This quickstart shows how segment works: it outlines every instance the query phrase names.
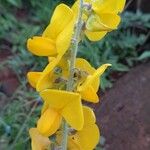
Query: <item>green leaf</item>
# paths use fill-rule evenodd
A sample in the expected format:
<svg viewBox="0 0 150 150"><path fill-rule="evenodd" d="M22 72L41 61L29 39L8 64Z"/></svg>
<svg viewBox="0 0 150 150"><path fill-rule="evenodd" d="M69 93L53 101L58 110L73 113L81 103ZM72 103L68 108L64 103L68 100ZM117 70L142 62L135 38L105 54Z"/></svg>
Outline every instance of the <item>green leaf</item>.
<svg viewBox="0 0 150 150"><path fill-rule="evenodd" d="M114 70L123 72L126 71L124 72L129 71L128 65L127 67L126 65L119 63L115 63L117 64L112 64L112 67Z"/></svg>
<svg viewBox="0 0 150 150"><path fill-rule="evenodd" d="M148 50L144 52L138 57L138 60L142 60L145 59L150 58L150 50Z"/></svg>
<svg viewBox="0 0 150 150"><path fill-rule="evenodd" d="M17 6L15 7L21 8L22 6L22 1L20 0L7 0L8 2L14 6Z"/></svg>
<svg viewBox="0 0 150 150"><path fill-rule="evenodd" d="M102 84L100 86L103 91L107 88L111 88L112 86L112 85L111 81L107 79L105 75L103 75L100 80L102 81L100 83Z"/></svg>

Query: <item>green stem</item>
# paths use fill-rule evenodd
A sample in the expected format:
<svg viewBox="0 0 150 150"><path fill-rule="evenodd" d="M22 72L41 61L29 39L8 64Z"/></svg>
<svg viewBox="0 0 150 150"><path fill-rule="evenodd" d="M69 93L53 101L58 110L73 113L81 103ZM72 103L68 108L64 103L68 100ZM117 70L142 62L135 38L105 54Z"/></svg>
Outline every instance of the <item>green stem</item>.
<svg viewBox="0 0 150 150"><path fill-rule="evenodd" d="M67 146L68 132L68 125L66 121L64 120L63 119L62 130L62 150L67 150Z"/></svg>
<svg viewBox="0 0 150 150"><path fill-rule="evenodd" d="M70 74L68 82L67 89L69 91L73 91L73 80L74 74L75 62L78 49L78 45L80 38L79 40L82 28L82 14L83 0L80 0L79 9L78 17L77 22L75 25L74 30L74 34L72 38L70 52L71 50L70 63Z"/></svg>
<svg viewBox="0 0 150 150"><path fill-rule="evenodd" d="M73 91L73 86L74 78L73 80L74 75L75 63L78 49L79 39L80 41L80 36L82 29L82 12L83 4L83 0L80 0L78 14L77 23L75 24L73 37L72 38L70 50L71 53L70 58L70 66L69 71L70 73L67 85L67 91ZM68 125L65 120L63 123L63 128L62 143L62 150L67 150L67 146L68 132Z"/></svg>

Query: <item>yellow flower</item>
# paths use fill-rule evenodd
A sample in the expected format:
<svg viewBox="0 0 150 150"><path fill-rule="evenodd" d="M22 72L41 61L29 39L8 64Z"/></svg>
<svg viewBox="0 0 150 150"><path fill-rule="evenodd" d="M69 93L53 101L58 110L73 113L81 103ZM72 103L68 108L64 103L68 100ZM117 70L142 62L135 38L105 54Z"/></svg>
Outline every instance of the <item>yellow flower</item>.
<svg viewBox="0 0 150 150"><path fill-rule="evenodd" d="M92 41L96 41L99 40L104 37L107 33L108 32L112 30L116 29L120 22L120 17L118 14L123 10L125 3L126 0L85 0L83 1L89 3L92 7L92 11L90 15L89 15L87 20L86 21L86 26L85 33L88 38ZM73 5L72 9L76 15L77 13L79 0Z"/></svg>
<svg viewBox="0 0 150 150"><path fill-rule="evenodd" d="M76 61L76 68L80 70L80 71L84 73L85 71L86 75L87 76L83 76L82 82L79 82L79 84L77 86L76 92L80 93L82 98L83 99L90 102L98 102L98 98L99 99L96 93L98 91L99 87L99 76L95 78L93 82L92 82L90 86L91 88L90 90L89 88L85 90L87 91L85 92L84 92L81 90L80 89L81 85L84 85L86 80L86 77L87 79L89 75L90 76L97 70L91 66L86 60L81 58L77 58ZM89 91L87 90L89 89Z"/></svg>
<svg viewBox="0 0 150 150"><path fill-rule="evenodd" d="M55 109L48 107L42 114L40 118L37 123L37 128L40 133L41 134L48 137L49 136L50 136L56 132L59 128L60 127L62 118L60 114Z"/></svg>
<svg viewBox="0 0 150 150"><path fill-rule="evenodd" d="M83 117L83 113L81 101L81 97L80 94L76 93L59 90L58 90L47 89L40 92L40 95L44 101L44 104L46 101L46 106L43 110L44 114L47 110L47 106L51 107L52 108L57 112L57 115L63 116L67 123L72 127L77 130L81 130L83 126L84 121ZM45 117L44 121L46 118L49 119L45 115ZM46 127L47 128L45 124L44 126ZM56 116L56 113L54 113L55 114ZM41 123L42 124L45 122ZM43 130L45 130L44 128Z"/></svg>
<svg viewBox="0 0 150 150"><path fill-rule="evenodd" d="M79 72L80 70L82 74L82 72L85 73L88 77L88 75L92 75L96 70L95 68L90 65L88 61L82 58L76 58L75 66L77 70L78 68ZM94 82L92 86L96 89L98 90L99 86L99 78L97 78L95 82ZM85 79L85 76L82 77ZM82 84L81 82L80 84Z"/></svg>
<svg viewBox="0 0 150 150"><path fill-rule="evenodd" d="M98 143L100 139L100 135L98 127L95 123L96 121L94 113L91 108L87 107L88 106L83 106L84 123L82 130L78 131L70 131L68 139L68 150L93 150L96 146ZM57 132L56 135L57 135L56 138L57 143L60 144L61 140L62 137L60 132Z"/></svg>
<svg viewBox="0 0 150 150"><path fill-rule="evenodd" d="M31 128L29 131L30 136L32 141L31 146L32 144L32 150L43 150L47 149L50 145L50 141L49 138L42 135L38 132L37 128Z"/></svg>
<svg viewBox="0 0 150 150"><path fill-rule="evenodd" d="M86 60L81 58L77 58L76 61L75 66L77 71L76 76L78 77L75 77L76 80L74 92L81 94L82 99L86 100L87 101L97 103L99 100L98 96L96 94L99 88L99 83L100 85L99 79L100 77L106 69L111 64L105 64L103 65L98 69L97 70L90 65ZM28 75L28 79L30 84L34 87L36 87L37 91L41 91L45 89L48 89L54 87L54 82L57 78L61 77L62 79L66 79L64 84L61 85L63 85L67 83L67 81L69 73L69 67L67 61L63 59L54 59L53 61L49 63L49 65L45 68L43 72L29 72ZM62 69L62 74L59 76L55 76L54 73L54 68L60 68L61 71Z"/></svg>
<svg viewBox="0 0 150 150"><path fill-rule="evenodd" d="M99 99L96 93L98 90L97 86L95 86L95 82L96 83L98 78L100 78L100 77L104 72L107 68L109 66L111 66L111 64L105 64L103 65L96 70L93 74L87 76L86 80L79 86L77 88L77 92L79 92L84 100L86 100L97 103L99 100Z"/></svg>
<svg viewBox="0 0 150 150"><path fill-rule="evenodd" d="M65 83L66 85L69 74L69 65L67 61L63 58L60 58L56 57L58 58L53 58L53 59L46 67L43 72L29 72L27 75L29 82L36 90L40 92L41 91L47 89L49 89L54 88L55 82L58 78L59 80L63 79L66 79ZM76 83L77 81L76 87L84 82L84 81L88 75L92 75L96 70L84 59L80 58L77 58L76 61L75 65L78 72L76 73L78 77ZM92 83L92 85L96 92L98 92L97 91L99 87L99 77L98 77L94 80L96 81ZM56 72L55 72L57 68L59 70L62 72L57 74ZM88 100L91 98L87 98L87 100L91 101L93 100ZM75 93L77 88L74 89ZM62 85L64 84L59 83ZM62 82L64 81L59 81Z"/></svg>
<svg viewBox="0 0 150 150"><path fill-rule="evenodd" d="M36 90L40 92L41 91L45 89L52 88L53 86L53 82L55 82L55 79L59 76L61 76L61 74L67 75L65 74L67 74L67 72L64 66L64 65L66 62L62 57L58 55L58 57L54 58L53 59L46 67L43 71L44 72L29 72L27 75L28 80L32 87L36 88ZM60 74L58 72L57 74L57 69L59 70L60 68ZM64 69L62 68L63 66L64 68ZM61 73L61 70L63 72ZM67 68L67 63L66 66Z"/></svg>
<svg viewBox="0 0 150 150"><path fill-rule="evenodd" d="M95 148L99 141L100 137L99 129L98 128L96 124L95 123L96 121L95 116L91 108L87 107L88 106L83 106L84 120L84 125L82 130L81 131L77 131L76 134L73 135L69 137L69 142L68 147L69 145L69 150L72 150L73 148L77 150L93 150Z"/></svg>
<svg viewBox="0 0 150 150"><path fill-rule="evenodd" d="M62 56L69 47L71 38L73 31L73 25L72 18L74 17L73 14L72 10L66 5L65 4L61 4L56 7L56 8L49 24L43 33L42 36L36 36L32 38L28 39L27 44L29 51L36 55L41 56L55 56L59 54Z"/></svg>

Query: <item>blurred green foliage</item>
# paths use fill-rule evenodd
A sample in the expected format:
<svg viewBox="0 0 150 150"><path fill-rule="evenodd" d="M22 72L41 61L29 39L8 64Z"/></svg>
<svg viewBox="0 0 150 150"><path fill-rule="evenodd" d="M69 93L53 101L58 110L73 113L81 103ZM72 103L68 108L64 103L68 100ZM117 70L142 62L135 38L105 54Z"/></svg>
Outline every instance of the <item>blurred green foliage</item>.
<svg viewBox="0 0 150 150"><path fill-rule="evenodd" d="M44 29L47 25L54 9L59 2L64 2L70 5L74 1L68 0L54 0L56 1L48 0L25 0L27 1L19 0L0 0L0 53L4 51L9 51L11 54L11 56L0 64L0 70L6 67L12 68L15 72L20 82L20 86L9 100L9 103L1 111L0 122L0 149L8 149L13 144L13 149L18 150L24 150L29 149L28 127L34 127L36 118L38 117L40 105L34 110L34 112L30 118L27 117L31 110L31 108L39 99L38 95L28 88L26 79L26 75L27 71L32 70L40 70L47 64L47 59L35 56L34 56L26 50L26 40L34 35L40 35ZM108 87L111 87L114 80L115 80L124 72L129 71L132 67L136 65L142 61L146 61L150 56L150 45L148 42L150 34L150 15L148 14L125 12L122 16L122 22L118 30L114 31L110 33L104 38L98 42L91 42L84 37L83 42L78 53L79 58L80 57L86 58L93 66L97 67L104 63L111 63L112 67L108 69L106 74L102 76L101 85L103 90ZM10 132L9 134L6 127L10 127ZM4 93L0 93L3 97L7 97ZM2 144L4 148L1 148Z"/></svg>

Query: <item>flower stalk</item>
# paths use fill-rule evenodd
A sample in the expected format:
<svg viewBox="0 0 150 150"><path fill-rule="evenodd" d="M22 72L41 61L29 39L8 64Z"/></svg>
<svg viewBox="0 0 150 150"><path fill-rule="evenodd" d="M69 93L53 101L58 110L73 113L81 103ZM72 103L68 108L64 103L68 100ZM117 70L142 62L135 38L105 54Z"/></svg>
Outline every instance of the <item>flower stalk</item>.
<svg viewBox="0 0 150 150"><path fill-rule="evenodd" d="M74 76L75 62L77 54L79 41L82 29L83 24L82 17L83 0L80 0L79 5L78 16L77 21L74 27L74 33L72 37L70 49L69 50L71 55L70 56L69 61L70 65L69 72L70 72L69 74L69 78L67 83L67 87L66 90L69 91L73 91L73 82L74 82L73 78ZM63 132L61 133L63 133L62 138L62 150L67 150L67 146L68 134L68 125L66 121L64 119L63 125L63 129L62 127Z"/></svg>
<svg viewBox="0 0 150 150"><path fill-rule="evenodd" d="M71 43L70 51L71 53L69 63L70 61L70 74L69 79L67 85L67 91L72 91L73 89L73 78L74 74L75 62L78 49L79 40L82 29L83 24L82 17L82 16L83 0L80 0L79 6L78 15L77 21L74 27L74 32Z"/></svg>

